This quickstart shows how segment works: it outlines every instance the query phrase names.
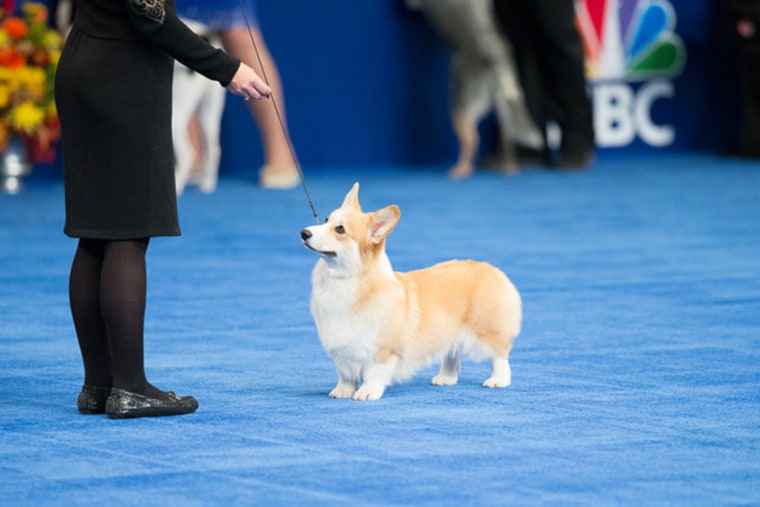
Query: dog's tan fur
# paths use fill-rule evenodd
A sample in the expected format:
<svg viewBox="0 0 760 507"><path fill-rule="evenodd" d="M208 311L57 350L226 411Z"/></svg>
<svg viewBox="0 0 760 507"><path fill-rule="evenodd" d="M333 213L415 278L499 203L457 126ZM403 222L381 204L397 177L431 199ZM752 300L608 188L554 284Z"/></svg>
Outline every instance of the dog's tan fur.
<svg viewBox="0 0 760 507"><path fill-rule="evenodd" d="M513 340L520 332L522 312L519 293L504 273L489 264L467 260L453 260L424 269L403 273L393 272L385 250L386 239L401 217L399 208L393 205L371 213L363 213L359 203L357 182L347 194L341 207L333 212L324 224L308 227L301 232L303 244L321 255L313 271L311 308L322 346L334 362L340 378L329 397L368 400L380 398L391 383L409 378L417 371L436 359L441 360L440 372L431 380L434 385L456 385L462 355L467 355L476 360L491 358L492 375L482 384L487 387L505 387L511 384L511 372L508 360Z"/></svg>

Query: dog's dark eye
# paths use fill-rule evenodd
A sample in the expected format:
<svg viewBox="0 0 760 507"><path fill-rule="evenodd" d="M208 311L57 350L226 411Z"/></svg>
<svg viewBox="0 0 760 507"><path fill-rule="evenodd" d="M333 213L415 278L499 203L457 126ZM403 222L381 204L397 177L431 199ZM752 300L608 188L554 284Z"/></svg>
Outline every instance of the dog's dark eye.
<svg viewBox="0 0 760 507"><path fill-rule="evenodd" d="M344 234L345 232L345 228L341 225L339 225L335 227L335 229L336 233L340 234Z"/></svg>
<svg viewBox="0 0 760 507"><path fill-rule="evenodd" d="M329 220L329 217L325 218L325 222L326 224Z"/></svg>

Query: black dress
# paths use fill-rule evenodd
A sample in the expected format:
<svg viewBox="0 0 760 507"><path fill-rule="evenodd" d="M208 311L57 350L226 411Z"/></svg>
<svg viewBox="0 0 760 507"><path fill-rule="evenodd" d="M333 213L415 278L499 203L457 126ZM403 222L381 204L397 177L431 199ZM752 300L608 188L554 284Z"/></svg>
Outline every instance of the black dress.
<svg viewBox="0 0 760 507"><path fill-rule="evenodd" d="M65 45L56 75L55 96L61 122L65 191L66 220L64 232L73 237L115 240L180 234L175 193L173 147L171 133L173 59L227 86L240 65L238 60L209 45L176 18L174 0L77 0L75 22Z"/></svg>

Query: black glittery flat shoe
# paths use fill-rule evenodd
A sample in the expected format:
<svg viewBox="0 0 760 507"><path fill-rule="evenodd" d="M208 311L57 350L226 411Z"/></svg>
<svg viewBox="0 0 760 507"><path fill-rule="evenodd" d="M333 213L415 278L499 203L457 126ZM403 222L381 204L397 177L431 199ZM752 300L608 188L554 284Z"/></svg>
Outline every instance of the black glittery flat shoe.
<svg viewBox="0 0 760 507"><path fill-rule="evenodd" d="M106 401L111 392L111 387L99 387L84 385L77 399L77 405L78 411L82 414L103 414L105 411Z"/></svg>
<svg viewBox="0 0 760 507"><path fill-rule="evenodd" d="M111 392L105 404L105 412L109 418L115 419L149 417L155 417L188 414L196 411L198 407L198 402L193 396L178 397L171 391L167 391L168 400L157 399L115 388Z"/></svg>

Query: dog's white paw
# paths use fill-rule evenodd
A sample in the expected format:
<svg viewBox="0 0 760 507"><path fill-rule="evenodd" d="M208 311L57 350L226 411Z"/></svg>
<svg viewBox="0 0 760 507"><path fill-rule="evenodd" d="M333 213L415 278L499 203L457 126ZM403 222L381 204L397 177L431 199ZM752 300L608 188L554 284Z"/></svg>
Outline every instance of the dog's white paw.
<svg viewBox="0 0 760 507"><path fill-rule="evenodd" d="M483 384L484 387L493 388L499 388L508 387L511 383L511 379L506 377L494 377L492 376L486 380Z"/></svg>
<svg viewBox="0 0 760 507"><path fill-rule="evenodd" d="M339 383L329 394L329 398L342 399L351 398L356 390L355 386L347 384Z"/></svg>
<svg viewBox="0 0 760 507"><path fill-rule="evenodd" d="M384 393L385 388L381 385L369 385L365 383L353 394L353 399L356 400L363 401L376 400L382 397Z"/></svg>
<svg viewBox="0 0 760 507"><path fill-rule="evenodd" d="M439 386L448 386L457 384L458 378L457 376L450 376L438 374L439 375L434 376L431 381L432 385Z"/></svg>

